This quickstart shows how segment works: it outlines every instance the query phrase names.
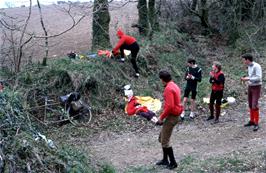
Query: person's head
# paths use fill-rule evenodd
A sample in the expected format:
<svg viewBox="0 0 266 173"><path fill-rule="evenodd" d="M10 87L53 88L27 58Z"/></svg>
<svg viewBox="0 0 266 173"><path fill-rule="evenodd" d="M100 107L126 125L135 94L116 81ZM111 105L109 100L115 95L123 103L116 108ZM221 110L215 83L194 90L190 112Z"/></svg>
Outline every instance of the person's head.
<svg viewBox="0 0 266 173"><path fill-rule="evenodd" d="M117 31L117 37L120 38L124 35L124 33L120 27Z"/></svg>
<svg viewBox="0 0 266 173"><path fill-rule="evenodd" d="M196 64L196 60L192 58L189 58L187 61L187 65L191 67L192 66Z"/></svg>
<svg viewBox="0 0 266 173"><path fill-rule="evenodd" d="M221 71L222 67L221 63L217 61L214 61L212 66L212 70L215 72L217 72Z"/></svg>
<svg viewBox="0 0 266 173"><path fill-rule="evenodd" d="M159 73L159 77L161 80L163 84L164 85L165 85L170 81L172 80L171 74L167 71L165 70L161 70Z"/></svg>
<svg viewBox="0 0 266 173"><path fill-rule="evenodd" d="M244 64L248 65L252 63L253 61L253 56L250 54L244 54L240 57L242 57L243 61Z"/></svg>
<svg viewBox="0 0 266 173"><path fill-rule="evenodd" d="M129 98L133 96L133 90L132 90L130 85L128 84L129 85L125 85L123 89L124 89L124 93L125 97Z"/></svg>

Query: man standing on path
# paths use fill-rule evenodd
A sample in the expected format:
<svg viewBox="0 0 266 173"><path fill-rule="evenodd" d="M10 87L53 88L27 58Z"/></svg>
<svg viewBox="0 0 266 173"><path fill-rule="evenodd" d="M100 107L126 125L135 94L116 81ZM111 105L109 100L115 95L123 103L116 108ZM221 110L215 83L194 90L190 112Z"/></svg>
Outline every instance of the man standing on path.
<svg viewBox="0 0 266 173"><path fill-rule="evenodd" d="M138 44L135 38L131 36L124 34L124 32L120 29L118 29L117 34L117 38L118 36L119 40L115 47L112 51L114 55L118 54L118 50L120 50L121 58L121 62L124 62L125 60L124 50L130 50L131 52L131 62L133 67L135 71L135 77L139 77L139 69L136 63L137 53L138 55L139 49L140 49Z"/></svg>
<svg viewBox="0 0 266 173"><path fill-rule="evenodd" d="M247 81L248 83L248 101L250 112L250 120L247 124L243 125L246 127L250 126L254 126L253 131L257 131L259 128L259 108L258 101L260 97L261 88L262 82L262 71L261 66L257 63L253 61L253 56L250 54L244 54L243 56L242 54L243 63L247 65L248 67L248 76L246 77L241 77L241 81Z"/></svg>
<svg viewBox="0 0 266 173"><path fill-rule="evenodd" d="M173 149L170 144L170 140L172 133L172 132L178 121L178 116L182 113L183 109L183 107L181 103L181 94L180 89L172 80L170 73L164 70L159 72L159 78L161 79L162 83L165 87L163 95L164 99L164 106L163 111L160 116L159 119L156 124L159 125L163 125L159 136L159 141L161 144L163 152L163 159L155 164L158 165L163 165L167 166L168 169L173 169L177 167L177 164L174 156ZM169 157L170 162L169 164L168 158Z"/></svg>
<svg viewBox="0 0 266 173"><path fill-rule="evenodd" d="M187 67L188 65L185 75L185 80L187 81L186 86L184 93L183 103L184 107L184 110L180 116L183 121L185 114L186 106L190 92L191 92L190 107L190 112L191 110L189 117L193 119L195 117L195 113L194 112L196 107L195 102L197 91L197 83L200 82L202 77L201 68L198 67L196 63L195 59L189 58L187 61Z"/></svg>

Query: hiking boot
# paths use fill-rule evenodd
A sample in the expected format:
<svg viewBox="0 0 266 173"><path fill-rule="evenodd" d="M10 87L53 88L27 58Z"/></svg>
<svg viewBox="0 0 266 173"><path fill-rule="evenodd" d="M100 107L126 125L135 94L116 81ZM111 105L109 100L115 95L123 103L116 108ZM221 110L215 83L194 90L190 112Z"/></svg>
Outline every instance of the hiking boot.
<svg viewBox="0 0 266 173"><path fill-rule="evenodd" d="M155 123L158 122L158 118L155 116L153 116L151 120L151 121Z"/></svg>
<svg viewBox="0 0 266 173"><path fill-rule="evenodd" d="M171 163L167 166L168 167L166 168L171 170L177 168L177 163L175 162L176 163Z"/></svg>
<svg viewBox="0 0 266 173"><path fill-rule="evenodd" d="M168 166L169 165L168 156L168 148L162 148L163 152L163 159L157 162L156 165L160 165L158 166L162 165L166 166L164 165Z"/></svg>
<svg viewBox="0 0 266 173"><path fill-rule="evenodd" d="M182 111L182 113L180 115L181 120L183 121L184 120L185 112L186 111Z"/></svg>
<svg viewBox="0 0 266 173"><path fill-rule="evenodd" d="M256 132L254 131L258 131L259 127L258 125L254 125L253 131Z"/></svg>
<svg viewBox="0 0 266 173"><path fill-rule="evenodd" d="M250 121L248 123L243 126L246 127L247 127L255 125L255 123Z"/></svg>
<svg viewBox="0 0 266 173"><path fill-rule="evenodd" d="M207 121L214 119L214 116L209 116L207 119Z"/></svg>
<svg viewBox="0 0 266 173"><path fill-rule="evenodd" d="M219 119L215 119L213 123L214 124L215 124L219 123Z"/></svg>
<svg viewBox="0 0 266 173"><path fill-rule="evenodd" d="M189 118L190 117L192 119L196 118L195 117L195 113L194 112L190 112Z"/></svg>
<svg viewBox="0 0 266 173"><path fill-rule="evenodd" d="M169 155L170 164L166 167L171 170L176 168L177 166L177 165L174 155L172 147L168 147L170 148L167 148L168 152L168 157Z"/></svg>
<svg viewBox="0 0 266 173"><path fill-rule="evenodd" d="M169 165L169 161L167 160L161 160L157 162L156 165L161 166L168 166Z"/></svg>

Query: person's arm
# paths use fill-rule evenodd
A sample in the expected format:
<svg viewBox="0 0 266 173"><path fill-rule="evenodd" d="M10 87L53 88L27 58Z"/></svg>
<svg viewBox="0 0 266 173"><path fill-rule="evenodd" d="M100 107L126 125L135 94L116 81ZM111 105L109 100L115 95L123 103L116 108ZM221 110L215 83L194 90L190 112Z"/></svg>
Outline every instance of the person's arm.
<svg viewBox="0 0 266 173"><path fill-rule="evenodd" d="M160 116L160 120L162 120L168 116L171 112L172 109L174 109L174 96L172 92L170 91L172 90L167 89L164 94L164 107L163 111Z"/></svg>
<svg viewBox="0 0 266 173"><path fill-rule="evenodd" d="M184 78L186 80L190 79L188 78L187 77L189 73L189 67L187 67Z"/></svg>
<svg viewBox="0 0 266 173"><path fill-rule="evenodd" d="M262 71L260 66L255 66L253 70L255 71L255 75L254 75L250 77L249 78L250 82L254 83L259 82L261 81L262 77Z"/></svg>
<svg viewBox="0 0 266 173"><path fill-rule="evenodd" d="M225 80L224 74L221 74L219 75L217 81L214 77L210 77L210 81L209 79L210 83L223 84Z"/></svg>
<svg viewBox="0 0 266 173"><path fill-rule="evenodd" d="M118 52L118 51L122 45L123 45L125 41L125 37L121 37L120 39L113 50L114 53Z"/></svg>
<svg viewBox="0 0 266 173"><path fill-rule="evenodd" d="M202 76L202 72L201 68L199 68L195 76L194 75L195 78L193 79L199 82L201 82Z"/></svg>

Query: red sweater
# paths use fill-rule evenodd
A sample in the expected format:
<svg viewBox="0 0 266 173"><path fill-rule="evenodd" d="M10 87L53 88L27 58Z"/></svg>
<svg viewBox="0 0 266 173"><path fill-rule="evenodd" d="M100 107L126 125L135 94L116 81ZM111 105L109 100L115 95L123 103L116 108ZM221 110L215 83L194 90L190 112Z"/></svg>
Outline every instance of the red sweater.
<svg viewBox="0 0 266 173"><path fill-rule="evenodd" d="M168 116L171 115L179 116L182 112L183 111L183 107L181 103L181 92L179 87L172 81L169 81L166 86L163 94L164 98L164 109L160 116L161 121L162 120Z"/></svg>
<svg viewBox="0 0 266 173"><path fill-rule="evenodd" d="M128 115L131 116L139 112L147 112L148 110L146 106L141 106L138 102L137 98L134 96L128 101L127 108L126 110Z"/></svg>
<svg viewBox="0 0 266 173"><path fill-rule="evenodd" d="M130 45L134 43L135 41L136 43L136 39L133 37L125 34L120 30L118 30L117 33L117 35L120 39L113 50L114 53L117 53L120 48L123 44Z"/></svg>

